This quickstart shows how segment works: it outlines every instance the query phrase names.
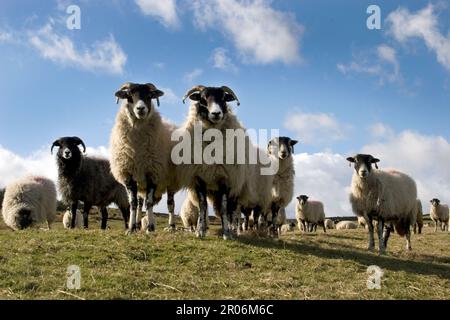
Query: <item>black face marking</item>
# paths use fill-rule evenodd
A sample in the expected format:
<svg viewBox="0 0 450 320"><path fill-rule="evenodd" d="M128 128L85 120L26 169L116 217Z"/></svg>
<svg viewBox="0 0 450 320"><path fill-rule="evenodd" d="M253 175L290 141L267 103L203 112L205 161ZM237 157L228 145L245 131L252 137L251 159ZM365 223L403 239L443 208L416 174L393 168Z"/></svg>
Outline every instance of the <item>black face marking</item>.
<svg viewBox="0 0 450 320"><path fill-rule="evenodd" d="M84 144L80 138L76 137L64 137L59 139L54 143L52 148L56 146L59 147L57 154L57 156L60 161L67 162L79 161L82 156L81 152L78 145L82 145L85 149ZM70 158L66 157L70 154Z"/></svg>
<svg viewBox="0 0 450 320"><path fill-rule="evenodd" d="M299 142L296 140L292 140L291 138L287 137L279 137L271 140L269 143L268 149L269 153L273 152L277 152L282 149L285 150L281 155L284 159L288 158L290 156L294 153L294 146ZM270 151L271 147L275 147L273 151ZM282 148L283 145L286 148Z"/></svg>
<svg viewBox="0 0 450 320"><path fill-rule="evenodd" d="M378 168L377 164L380 160L376 158L375 159L372 155L366 154L357 154L356 156L347 158L348 161L355 164L354 165L355 171L358 173L364 164L367 169L368 173L370 173L372 169L372 164L374 164L376 168Z"/></svg>
<svg viewBox="0 0 450 320"><path fill-rule="evenodd" d="M21 209L18 213L16 220L17 225L19 228L20 229L24 229L28 227L32 224L31 211L27 209Z"/></svg>
<svg viewBox="0 0 450 320"><path fill-rule="evenodd" d="M197 111L201 118L204 120L211 122L211 116L214 120L214 113L210 114L212 105L214 104L218 105L223 116L228 113L227 101L231 101L228 94L221 88L211 87L206 87L198 94L191 95L191 99L198 101L197 106Z"/></svg>
<svg viewBox="0 0 450 320"><path fill-rule="evenodd" d="M308 201L309 197L306 195L301 195L297 197L298 201L302 204L304 204Z"/></svg>
<svg viewBox="0 0 450 320"><path fill-rule="evenodd" d="M437 206L440 204L440 200L436 198L434 198L430 201L432 205Z"/></svg>

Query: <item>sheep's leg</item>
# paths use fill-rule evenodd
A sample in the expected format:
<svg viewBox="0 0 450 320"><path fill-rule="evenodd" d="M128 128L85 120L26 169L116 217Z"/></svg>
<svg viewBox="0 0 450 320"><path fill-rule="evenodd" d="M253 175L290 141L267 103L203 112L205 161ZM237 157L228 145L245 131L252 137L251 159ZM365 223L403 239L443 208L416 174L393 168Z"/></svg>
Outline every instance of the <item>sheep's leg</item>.
<svg viewBox="0 0 450 320"><path fill-rule="evenodd" d="M195 191L199 202L199 215L197 225L197 237L201 239L203 239L206 235L207 225L206 227L207 211L207 192L206 185L202 180L198 179L197 178Z"/></svg>
<svg viewBox="0 0 450 320"><path fill-rule="evenodd" d="M320 223L322 224L321 225L323 228L324 233L326 233L326 229L324 221Z"/></svg>
<svg viewBox="0 0 450 320"><path fill-rule="evenodd" d="M156 227L154 213L153 214L153 209L155 201L155 194L156 186L148 180L147 184L146 205L147 212L148 226L146 232L147 234L155 231Z"/></svg>
<svg viewBox="0 0 450 320"><path fill-rule="evenodd" d="M417 224L418 223L414 224L413 231L414 234L417 234Z"/></svg>
<svg viewBox="0 0 450 320"><path fill-rule="evenodd" d="M253 211L253 218L254 222L253 227L254 230L259 230L262 226L262 224L260 224L260 219L262 215L261 216L261 211L259 207L255 207Z"/></svg>
<svg viewBox="0 0 450 320"><path fill-rule="evenodd" d="M435 225L435 229L434 232L437 232L438 222L437 220L434 221Z"/></svg>
<svg viewBox="0 0 450 320"><path fill-rule="evenodd" d="M174 231L176 230L175 215L175 207L174 196L174 192L167 191L167 205L169 213L169 219L168 224L169 224L166 230L170 231Z"/></svg>
<svg viewBox="0 0 450 320"><path fill-rule="evenodd" d="M108 212L106 207L102 207L101 210L102 220L101 225L101 229L104 230L106 229L107 225L108 216Z"/></svg>
<svg viewBox="0 0 450 320"><path fill-rule="evenodd" d="M128 221L130 212L129 208L121 207L120 206L120 211L121 211L125 226L125 229L128 229Z"/></svg>
<svg viewBox="0 0 450 320"><path fill-rule="evenodd" d="M84 205L83 217L84 227L86 230L88 227L88 223L89 213L92 207L91 203L85 202Z"/></svg>
<svg viewBox="0 0 450 320"><path fill-rule="evenodd" d="M375 247L374 235L374 231L373 220L371 216L368 216L368 222L367 220L369 235L369 245L368 249L369 251L373 251Z"/></svg>
<svg viewBox="0 0 450 320"><path fill-rule="evenodd" d="M383 241L385 249L387 249L387 246L391 231L392 231L392 226L390 225L385 225L385 228L383 236Z"/></svg>
<svg viewBox="0 0 450 320"><path fill-rule="evenodd" d="M229 217L227 212L228 208L228 198L225 192L221 196L221 209L220 207L222 224L223 238L225 240L231 240L232 236L230 230Z"/></svg>
<svg viewBox="0 0 450 320"><path fill-rule="evenodd" d="M78 201L76 201L72 203L71 210L72 217L71 222L71 229L74 229L75 227L76 218L78 206Z"/></svg>
<svg viewBox="0 0 450 320"><path fill-rule="evenodd" d="M411 231L409 222L407 223L405 223L405 227L406 233L405 232L406 246L406 250L410 251L412 250L411 243Z"/></svg>
<svg viewBox="0 0 450 320"><path fill-rule="evenodd" d="M139 196L138 197L138 202L136 216L136 223L139 230L141 227L141 221L143 214L142 215L143 211L144 201L145 199Z"/></svg>
<svg viewBox="0 0 450 320"><path fill-rule="evenodd" d="M278 227L277 220L278 216L277 215L280 208L278 206L274 205L273 207L272 205L272 214L271 225L269 229L269 233L270 232L272 236L277 237L278 235Z"/></svg>
<svg viewBox="0 0 450 320"><path fill-rule="evenodd" d="M384 253L386 248L385 248L383 235L384 229L384 221L380 216L379 218L377 228L378 237L379 247L379 254L383 254Z"/></svg>
<svg viewBox="0 0 450 320"><path fill-rule="evenodd" d="M129 199L130 205L130 218L127 231L126 234L129 235L135 232L136 232L136 221L138 202L138 189L136 181L132 179L130 179L126 185L126 187Z"/></svg>
<svg viewBox="0 0 450 320"><path fill-rule="evenodd" d="M244 226L243 230L246 231L248 231L249 227L249 221L251 213L252 210L248 208L244 208L246 209L243 209L244 219Z"/></svg>

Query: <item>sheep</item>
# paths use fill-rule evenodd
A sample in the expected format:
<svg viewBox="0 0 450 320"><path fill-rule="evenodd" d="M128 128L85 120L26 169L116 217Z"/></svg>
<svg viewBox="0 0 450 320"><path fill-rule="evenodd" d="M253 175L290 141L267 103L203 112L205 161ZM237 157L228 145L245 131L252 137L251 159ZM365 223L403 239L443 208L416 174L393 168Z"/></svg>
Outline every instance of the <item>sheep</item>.
<svg viewBox="0 0 450 320"><path fill-rule="evenodd" d="M353 174L351 186L351 191L349 199L352 206L353 211L358 218L362 216L367 220L369 235L369 250L373 250L375 246L374 239L374 232L373 219L378 220L378 224L377 228L379 244L379 253L382 254L386 249L389 236L394 224L398 235L405 236L406 242L406 249L411 251L410 226L415 225L416 215L416 209L417 189L415 181L407 175L396 170L378 170L377 162L381 161L371 155L363 154L359 154L347 158L351 165L353 162L355 170ZM376 169L372 170L372 164L374 164Z"/></svg>
<svg viewBox="0 0 450 320"><path fill-rule="evenodd" d="M300 227L302 225L304 231L309 232L313 231L314 225L319 225L323 227L323 230L326 234L326 230L324 222L325 220L325 215L323 203L319 201L311 201L308 196L304 195L297 196L296 213L296 218L298 222L299 230L302 231Z"/></svg>
<svg viewBox="0 0 450 320"><path fill-rule="evenodd" d="M285 223L280 226L280 231L279 229L280 234L283 234L294 231L295 227L295 224L293 223Z"/></svg>
<svg viewBox="0 0 450 320"><path fill-rule="evenodd" d="M416 222L414 225L413 231L415 235L418 232L420 234L422 233L423 223L423 215L422 204L420 200L418 198L417 201L417 207L416 205L417 215Z"/></svg>
<svg viewBox="0 0 450 320"><path fill-rule="evenodd" d="M22 230L40 224L46 223L49 229L51 224L54 220L56 215L56 188L54 182L44 177L38 176L27 176L16 181L8 185L5 191L2 208L2 214L5 224L13 230Z"/></svg>
<svg viewBox="0 0 450 320"><path fill-rule="evenodd" d="M56 159L58 170L58 188L64 202L69 205L72 214L71 229L75 228L76 224L76 215L79 201L84 202L83 219L84 228L88 228L88 217L90 209L94 206L98 206L102 216L101 229L106 229L107 226L108 214L107 206L114 202L118 206L122 213L126 228L129 212L129 208L126 191L114 178L111 173L109 161L105 159L90 157L83 155L79 148L80 144L83 148L83 153L87 152L84 142L78 137L63 137L54 141L51 148L51 152L53 155L53 148L58 147Z"/></svg>
<svg viewBox="0 0 450 320"><path fill-rule="evenodd" d="M225 86L219 87L208 87L200 85L190 89L183 98L183 103L188 97L191 101L189 114L185 123L180 130L184 141L188 141L192 157L185 162L180 167L187 167L186 171L192 174L188 180L188 189L192 191L194 205L199 209L199 217L197 225L197 237L204 238L206 234L207 206L207 197L212 201L216 216L220 217L222 222L222 233L225 240L232 239L231 226L233 215L237 210L239 196L245 182L246 172L246 164L237 163L237 159L242 151L237 149L238 145L236 142L241 134L247 142L245 130L227 103L234 101L241 105L235 93L229 88ZM195 161L199 156L203 159L201 152L205 149L212 146L212 142L201 141L200 150L196 147L198 143L198 131L202 137L208 134L218 134L223 140L218 147L222 147L221 158L209 164ZM227 148L233 144L233 151ZM233 132L230 138L227 133ZM233 159L229 158L230 154Z"/></svg>
<svg viewBox="0 0 450 320"><path fill-rule="evenodd" d="M71 228L72 216L70 209L64 213L62 222L65 229L69 229ZM83 215L81 211L79 210L77 210L75 222L75 228L83 228Z"/></svg>
<svg viewBox="0 0 450 320"><path fill-rule="evenodd" d="M335 225L333 221L334 220L329 219L325 219L324 223L327 230L328 229L335 229Z"/></svg>
<svg viewBox="0 0 450 320"><path fill-rule="evenodd" d="M430 200L431 205L430 212L430 216L433 221L435 224L435 232L437 232L438 224L441 223L441 230L444 231L448 231L449 217L449 208L447 204L441 204L439 199L435 198L431 199L433 200Z"/></svg>
<svg viewBox="0 0 450 320"><path fill-rule="evenodd" d="M270 227L271 227L270 232L276 236L276 230L278 230L277 221L277 217L281 208L285 208L291 201L293 197L295 171L293 158L294 146L299 142L288 137L276 137L269 142L268 149L268 153L272 160L273 161L277 161L279 168L273 179L272 190L271 216Z"/></svg>
<svg viewBox="0 0 450 320"><path fill-rule="evenodd" d="M171 151L174 145L171 138L176 127L161 118L160 113L156 110L152 100L156 100L159 107L159 98L165 94L151 83L139 84L127 82L121 86L115 94L118 103L122 98L123 102L117 115L110 139L111 151L111 170L114 176L127 190L131 211L127 234L134 234L137 230L137 218L142 211L143 197L145 202L149 224L145 232L149 233L155 231L156 224L152 208L161 200L163 194L167 192L167 204L169 211L168 230L176 230L174 194L183 187L184 183L178 178L182 176L178 173L178 169L171 160Z"/></svg>
<svg viewBox="0 0 450 320"><path fill-rule="evenodd" d="M336 224L336 230L342 230L353 229L357 229L358 225L355 222L351 221L341 221Z"/></svg>
<svg viewBox="0 0 450 320"><path fill-rule="evenodd" d="M363 228L367 229L368 227L367 223L364 217L362 216L358 217L357 218L358 225L362 227Z"/></svg>

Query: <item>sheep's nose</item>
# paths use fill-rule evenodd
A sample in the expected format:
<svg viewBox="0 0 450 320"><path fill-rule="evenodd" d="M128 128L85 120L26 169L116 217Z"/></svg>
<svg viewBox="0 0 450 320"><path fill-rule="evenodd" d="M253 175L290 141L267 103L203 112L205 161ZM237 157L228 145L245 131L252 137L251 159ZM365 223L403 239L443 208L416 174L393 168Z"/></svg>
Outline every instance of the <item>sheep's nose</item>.
<svg viewBox="0 0 450 320"><path fill-rule="evenodd" d="M216 116L216 118L220 116L221 112L213 112L211 113L215 118Z"/></svg>
<svg viewBox="0 0 450 320"><path fill-rule="evenodd" d="M282 157L286 157L287 156L287 152L286 151L282 151L281 154Z"/></svg>
<svg viewBox="0 0 450 320"><path fill-rule="evenodd" d="M141 106L137 106L137 110L140 111L144 111L145 107L146 106L139 105Z"/></svg>

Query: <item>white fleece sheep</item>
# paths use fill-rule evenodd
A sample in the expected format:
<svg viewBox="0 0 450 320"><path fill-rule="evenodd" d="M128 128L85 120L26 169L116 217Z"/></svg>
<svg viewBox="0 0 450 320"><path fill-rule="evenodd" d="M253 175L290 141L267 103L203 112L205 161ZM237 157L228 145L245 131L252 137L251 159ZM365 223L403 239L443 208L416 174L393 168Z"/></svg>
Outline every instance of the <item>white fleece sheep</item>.
<svg viewBox="0 0 450 320"><path fill-rule="evenodd" d="M362 227L362 228L366 228L367 230L368 226L367 223L364 217L362 216L358 217L357 216L358 225Z"/></svg>
<svg viewBox="0 0 450 320"><path fill-rule="evenodd" d="M334 220L329 219L325 219L324 223L327 230L328 229L335 229L335 225L333 221Z"/></svg>
<svg viewBox="0 0 450 320"><path fill-rule="evenodd" d="M246 173L246 165L236 163L237 154L244 151L238 149L238 144L234 142L234 150L228 150L227 146L232 140L236 142L236 137L227 138L226 130L237 130L245 134L244 128L232 111L227 102L238 100L232 90L226 87L217 88L213 87L196 86L187 92L184 99L188 98L192 101L187 119L180 131L184 137L190 138L191 156L187 164L180 164L182 168L189 167L181 170L181 175L188 173L188 178L183 178L183 181L188 181L188 187L192 192L192 201L199 210L199 218L197 230L197 236L202 238L206 235L207 205L207 197L212 201L216 215L222 219L223 239L231 239L231 224L234 211L232 204L237 206L237 200L245 183ZM221 134L223 138L222 151L222 158L218 160L218 154L215 163L207 164L203 162L195 165L195 158L199 155L196 147L196 132L200 131L202 136L209 129L215 129L209 133L215 132ZM202 139L203 144L200 152L204 150L213 143ZM232 164L227 162L227 154L232 154L236 155ZM205 101L207 105L200 106L200 100ZM216 113L219 118L214 118ZM222 165L216 162L221 161Z"/></svg>
<svg viewBox="0 0 450 320"><path fill-rule="evenodd" d="M319 225L323 227L323 231L326 232L325 224L324 223L325 219L325 215L323 203L319 201L313 201L309 200L307 196L303 195L297 197L296 212L296 218L298 222L299 230L302 231L300 227L302 225L304 230L311 231L315 225Z"/></svg>
<svg viewBox="0 0 450 320"><path fill-rule="evenodd" d="M342 230L353 229L357 229L358 225L355 222L351 221L341 221L336 224L336 230Z"/></svg>
<svg viewBox="0 0 450 320"><path fill-rule="evenodd" d="M435 199L437 198L431 200L430 215L431 218L435 224L435 232L437 232L438 224L441 223L441 230L444 231L448 231L449 217L449 208L447 204L441 204L439 199Z"/></svg>
<svg viewBox="0 0 450 320"><path fill-rule="evenodd" d="M282 234L285 234L289 232L293 232L295 228L295 224L293 223L286 223L282 225L281 224L279 232Z"/></svg>
<svg viewBox="0 0 450 320"><path fill-rule="evenodd" d="M28 176L14 182L7 186L4 197L2 214L5 224L14 230L20 230L40 224L46 224L50 228L51 223L54 221L56 213L56 188L54 182L46 178L38 176Z"/></svg>
<svg viewBox="0 0 450 320"><path fill-rule="evenodd" d="M152 207L159 202L163 193L168 192L169 228L175 229L174 212L174 193L180 189L182 184L178 179L177 167L173 165L170 157L173 145L171 137L175 127L163 120L151 100L158 100L164 94L152 84L138 84L126 83L116 93L116 97L124 101L117 115L114 127L111 136L111 170L115 178L126 187L129 195L131 208L128 235L136 230L136 224L138 205L138 193L146 196L147 217L150 222L147 232L155 231L155 220Z"/></svg>
<svg viewBox="0 0 450 320"><path fill-rule="evenodd" d="M71 228L72 214L70 210L68 210L64 213L62 221L64 228L69 229ZM79 210L77 210L76 218L75 223L75 228L83 228L83 215L81 211Z"/></svg>
<svg viewBox="0 0 450 320"><path fill-rule="evenodd" d="M387 242L391 231L391 225L394 225L398 234L406 237L406 246L407 250L411 250L410 236L411 231L410 227L415 224L416 218L416 209L417 189L415 181L407 175L394 169L384 170L372 169L372 164L376 164L379 160L370 155L359 154L355 156L347 158L348 161L355 164L355 171L352 178L350 201L353 211L358 217L363 216L367 221L369 232L369 250L373 250L375 245L373 232L374 228L372 223L373 219L378 220L378 228L379 249L380 253L384 252L387 246ZM384 235L383 233L386 224L386 229Z"/></svg>

